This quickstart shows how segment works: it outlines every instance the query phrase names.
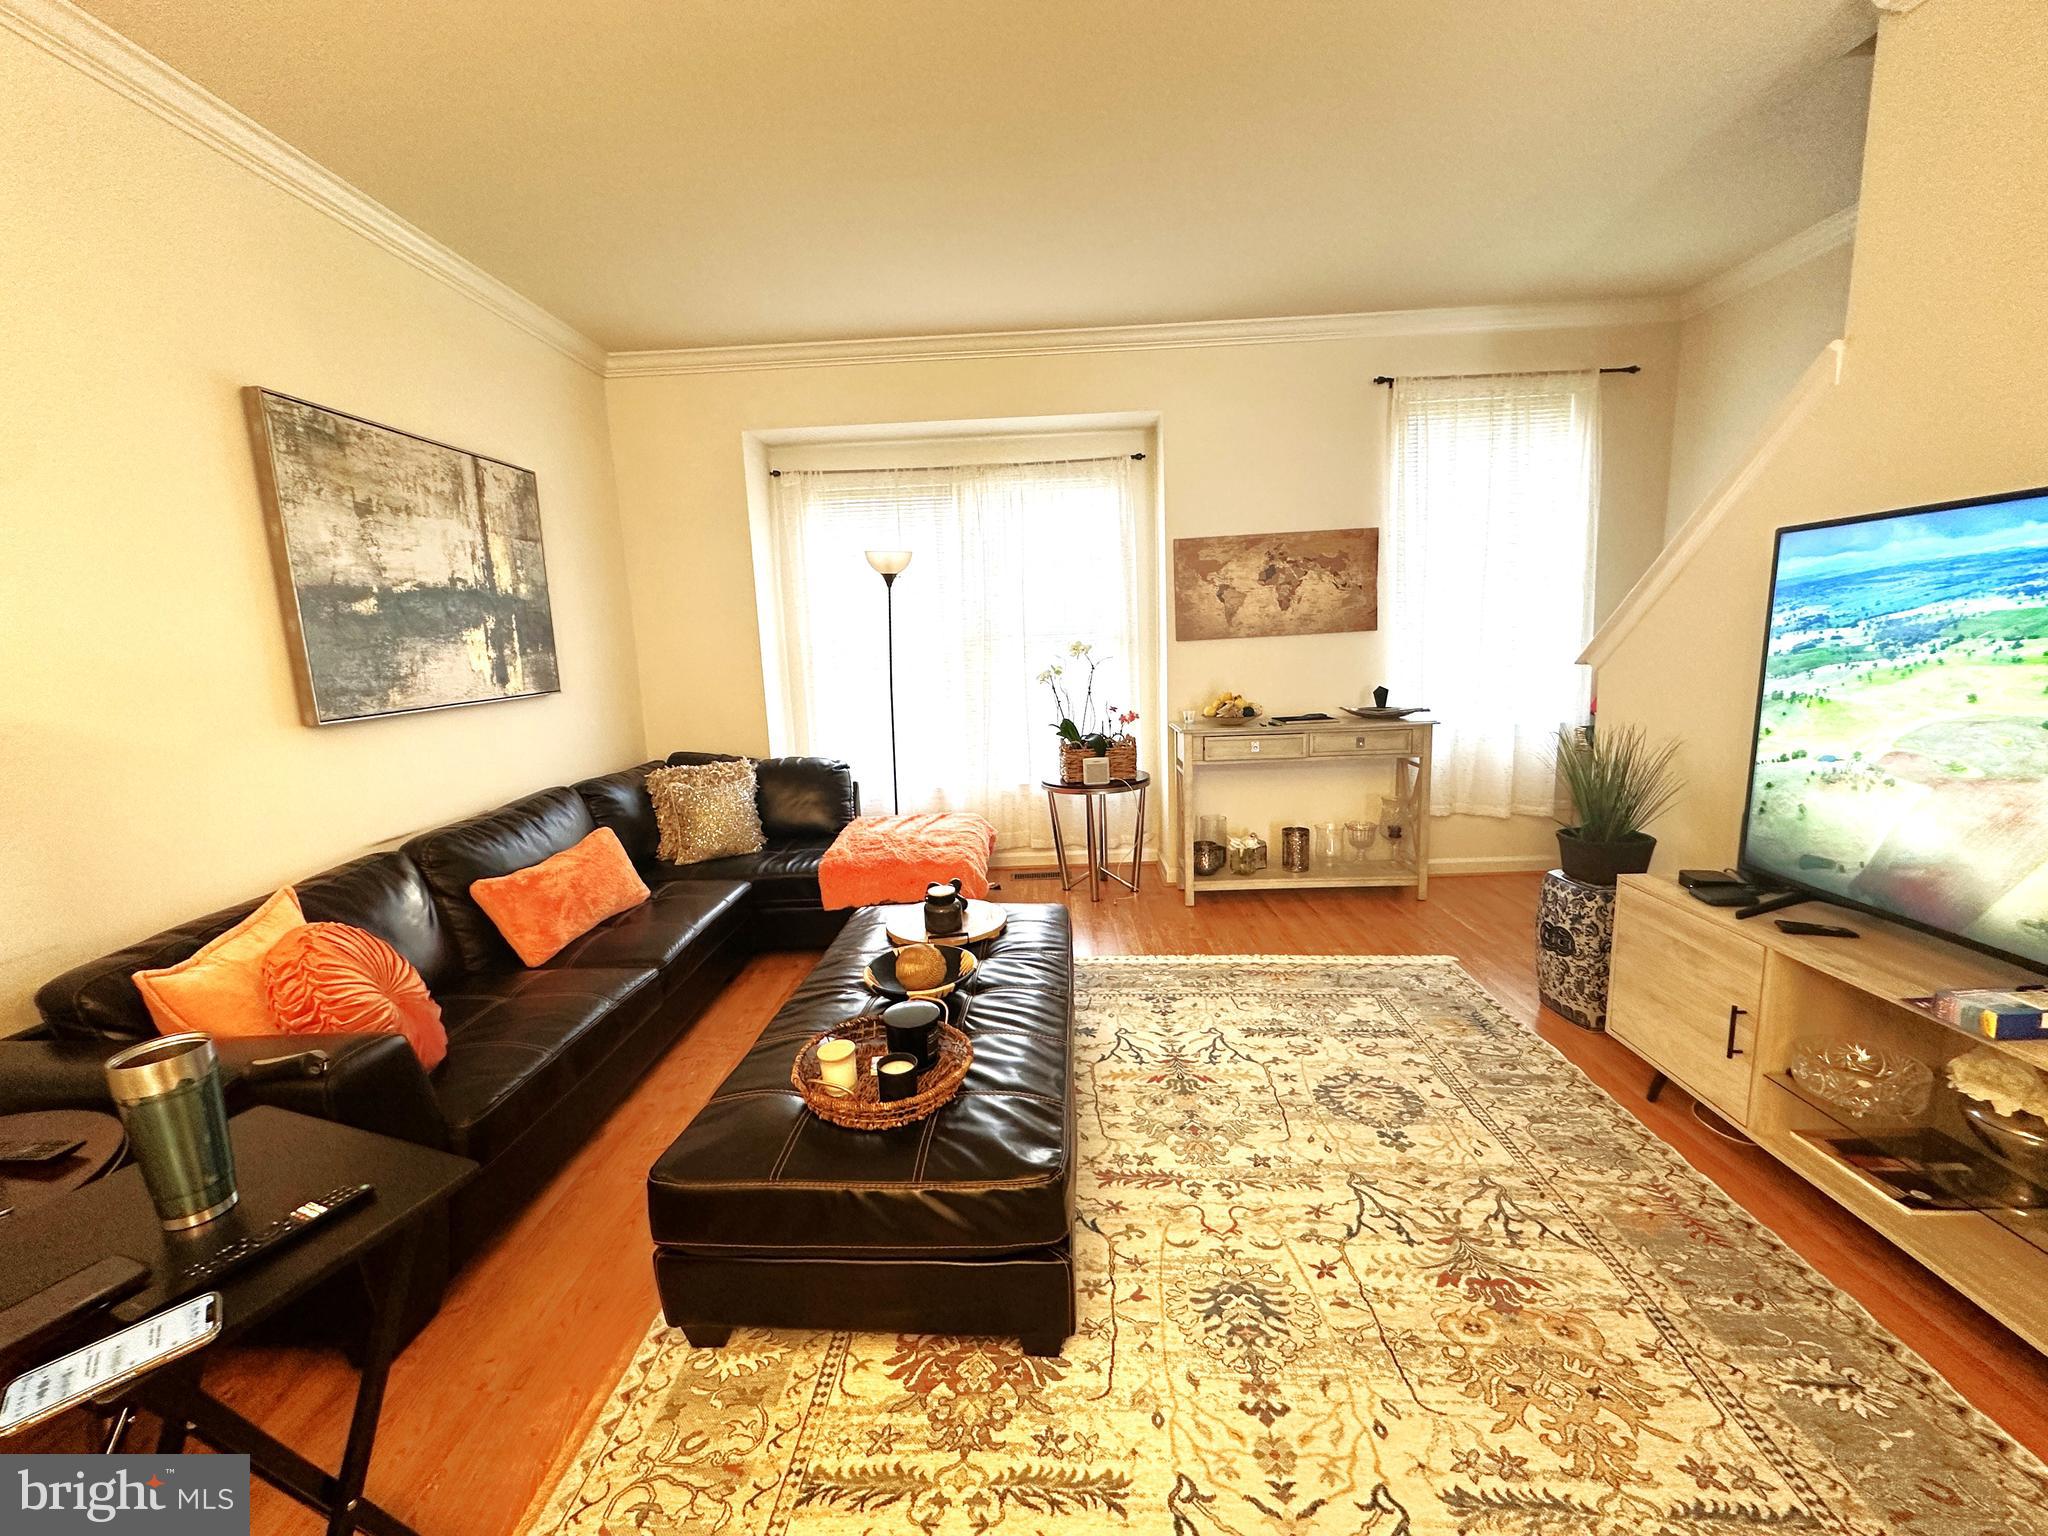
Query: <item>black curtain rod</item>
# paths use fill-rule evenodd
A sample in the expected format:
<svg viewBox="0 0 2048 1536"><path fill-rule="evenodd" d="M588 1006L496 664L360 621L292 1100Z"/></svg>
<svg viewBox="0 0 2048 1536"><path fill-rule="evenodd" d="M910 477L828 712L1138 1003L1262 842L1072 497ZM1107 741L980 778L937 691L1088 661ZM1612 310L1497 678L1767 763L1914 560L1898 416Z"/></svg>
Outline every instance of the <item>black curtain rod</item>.
<svg viewBox="0 0 2048 1536"><path fill-rule="evenodd" d="M1519 373L1512 372L1505 374L1476 374L1427 377L1478 378L1502 376L1523 376L1536 373L1545 373L1571 370L1526 370ZM1642 365L1631 365L1604 367L1597 370L1600 374L1639 374L1642 370ZM1375 385L1390 386L1397 382L1393 376L1380 375L1372 380Z"/></svg>
<svg viewBox="0 0 2048 1536"><path fill-rule="evenodd" d="M1096 458L1070 459L1062 459L1043 461L1004 461L1007 462L1041 462L1064 463L1095 462L1111 456L1097 456ZM828 473L865 473L876 472L870 469L844 469L817 471ZM1127 456L1134 461L1144 461L1147 455L1141 452L1136 452ZM946 466L911 466L915 469L929 469L963 467L968 466ZM780 477L783 471L771 468L768 472L770 477Z"/></svg>

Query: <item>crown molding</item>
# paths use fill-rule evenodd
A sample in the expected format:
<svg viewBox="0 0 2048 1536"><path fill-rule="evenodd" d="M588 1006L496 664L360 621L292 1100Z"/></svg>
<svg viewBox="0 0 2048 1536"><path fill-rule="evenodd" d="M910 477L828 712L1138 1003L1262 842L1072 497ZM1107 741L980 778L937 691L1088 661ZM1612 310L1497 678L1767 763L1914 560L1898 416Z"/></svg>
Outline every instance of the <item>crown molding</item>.
<svg viewBox="0 0 2048 1536"><path fill-rule="evenodd" d="M1565 329L1667 323L1678 318L1675 301L1666 297L1587 302L1450 308L1088 328L1011 331L643 351L613 352L606 361L607 378L630 378L772 369L1202 347L1231 346L1441 334Z"/></svg>
<svg viewBox="0 0 2048 1536"><path fill-rule="evenodd" d="M1676 300L1679 318L1689 318L1743 294L1854 239L1859 209L1853 204L1685 292Z"/></svg>
<svg viewBox="0 0 2048 1536"><path fill-rule="evenodd" d="M0 26L104 85L233 162L331 218L595 373L605 370L605 350L573 327L473 264L101 22L63 0L0 0Z"/></svg>

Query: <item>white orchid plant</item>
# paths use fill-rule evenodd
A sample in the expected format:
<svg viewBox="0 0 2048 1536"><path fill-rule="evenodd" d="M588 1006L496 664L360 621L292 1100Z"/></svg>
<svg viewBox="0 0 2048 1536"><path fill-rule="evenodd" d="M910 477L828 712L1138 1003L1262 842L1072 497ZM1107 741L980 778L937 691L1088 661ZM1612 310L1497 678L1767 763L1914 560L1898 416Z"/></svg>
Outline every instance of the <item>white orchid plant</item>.
<svg viewBox="0 0 2048 1536"><path fill-rule="evenodd" d="M1096 658L1091 643L1077 640L1065 652L1078 670L1085 666L1085 677L1080 679L1080 707L1076 709L1073 703L1074 683L1067 682L1065 662L1056 661L1039 673L1037 680L1051 691L1058 718L1053 723L1062 742L1081 747L1095 756L1103 756L1139 717L1135 710L1118 710L1114 704L1100 706L1100 716L1094 696L1097 672L1108 658Z"/></svg>

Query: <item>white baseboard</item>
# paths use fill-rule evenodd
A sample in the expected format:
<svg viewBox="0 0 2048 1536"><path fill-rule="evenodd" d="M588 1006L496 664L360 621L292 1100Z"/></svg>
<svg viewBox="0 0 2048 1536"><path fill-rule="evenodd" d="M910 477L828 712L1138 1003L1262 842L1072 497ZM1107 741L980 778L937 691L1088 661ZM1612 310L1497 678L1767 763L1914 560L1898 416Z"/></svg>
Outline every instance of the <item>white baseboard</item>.
<svg viewBox="0 0 2048 1536"><path fill-rule="evenodd" d="M1450 875L1545 872L1557 864L1554 854L1532 855L1479 855L1431 858L1429 865L1431 875Z"/></svg>

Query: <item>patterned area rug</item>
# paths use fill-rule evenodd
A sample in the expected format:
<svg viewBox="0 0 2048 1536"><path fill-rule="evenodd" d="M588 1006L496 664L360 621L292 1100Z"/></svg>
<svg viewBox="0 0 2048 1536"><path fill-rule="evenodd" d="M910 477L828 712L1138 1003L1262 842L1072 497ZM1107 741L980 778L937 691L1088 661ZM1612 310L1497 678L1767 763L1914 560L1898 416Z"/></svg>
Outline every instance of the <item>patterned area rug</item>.
<svg viewBox="0 0 2048 1536"><path fill-rule="evenodd" d="M1339 1531L1347 1536L1698 1536L1765 1531L2019 1536L2048 1529L2048 1473L1866 1314L1739 1210L1444 958L1082 960L1077 1025L1081 1327L1060 1359L1028 1359L1007 1340L752 1331L707 1352L656 1326L532 1529L545 1533L1134 1531L1203 1536Z"/></svg>

